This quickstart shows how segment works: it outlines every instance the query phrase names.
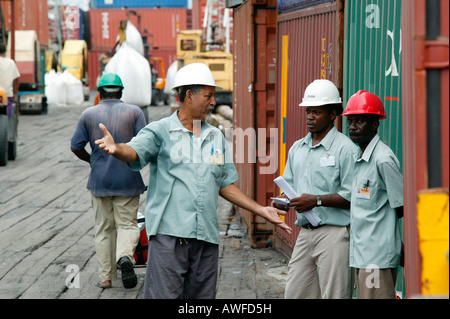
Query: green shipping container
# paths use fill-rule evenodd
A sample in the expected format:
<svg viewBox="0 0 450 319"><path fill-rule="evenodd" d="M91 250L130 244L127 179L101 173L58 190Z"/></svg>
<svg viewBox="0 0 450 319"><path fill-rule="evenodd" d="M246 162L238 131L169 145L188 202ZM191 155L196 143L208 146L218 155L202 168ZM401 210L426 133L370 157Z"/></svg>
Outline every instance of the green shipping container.
<svg viewBox="0 0 450 319"><path fill-rule="evenodd" d="M392 149L399 160L401 167L403 158L402 149L401 64L401 0L350 0L345 2L344 52L343 75L343 93L344 109L349 98L360 89L366 90L379 96L384 103L388 119L380 121L379 136ZM404 283L403 268L399 267L397 282L397 291L404 296ZM343 122L343 132L348 135L347 123L344 117Z"/></svg>
<svg viewBox="0 0 450 319"><path fill-rule="evenodd" d="M402 129L401 88L401 0L352 0L346 1L345 10L344 63L343 78L343 89L344 107L347 100L359 90L363 89L378 95L384 103L388 118L380 122L379 134L382 140L391 147L402 164Z"/></svg>

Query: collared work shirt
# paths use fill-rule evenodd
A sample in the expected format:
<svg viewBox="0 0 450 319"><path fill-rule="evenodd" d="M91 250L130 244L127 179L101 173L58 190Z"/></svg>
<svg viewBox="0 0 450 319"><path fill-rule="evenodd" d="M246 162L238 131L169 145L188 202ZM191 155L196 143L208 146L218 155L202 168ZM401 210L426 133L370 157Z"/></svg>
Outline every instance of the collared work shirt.
<svg viewBox="0 0 450 319"><path fill-rule="evenodd" d="M147 236L160 234L184 238L194 238L219 245L219 228L217 210L219 190L237 181L238 177L231 155L226 147L224 136L220 130L204 122L196 121L195 125L201 125L201 137L197 138L194 134L183 126L178 117L178 112L174 112L171 116L150 124L140 131L138 135L128 143L138 154L139 160L128 164L131 169L139 170L149 164L150 172L145 214ZM223 165L212 165L212 155L224 158Z"/></svg>
<svg viewBox="0 0 450 319"><path fill-rule="evenodd" d="M354 154L358 147L346 136L333 127L319 144L312 146L312 134L308 133L305 137L295 142L289 151L285 170L283 176L286 181L297 193L300 196L304 193L316 195L337 194L349 201L351 197L351 188L354 176L353 171ZM349 210L345 209L321 206L313 209L321 220L321 224L326 224L340 226L348 226L350 221L349 214ZM298 226L306 225L309 221L301 214L297 213L297 220L295 224Z"/></svg>
<svg viewBox="0 0 450 319"><path fill-rule="evenodd" d="M361 149L355 156L355 171L356 177L353 184L351 203L351 227L350 250L350 266L357 268L396 268L399 264L401 248L401 240L399 224L395 208L403 206L403 180L398 159L389 147L381 141L377 134L368 145L361 158Z"/></svg>
<svg viewBox="0 0 450 319"><path fill-rule="evenodd" d="M87 187L95 197L119 196L123 197L136 196L141 194L146 190L140 173L130 170L127 166L127 164L116 159L102 150L95 144L95 140L103 138L104 134L99 127L99 123L103 123L107 128L117 143L125 143L131 140L145 125L145 118L141 109L137 106L124 103L120 100L116 99L110 100L101 100L98 105L86 109L81 115L71 140L71 147L78 150L83 150L88 142L92 150L90 158L90 162L91 170L88 182Z"/></svg>

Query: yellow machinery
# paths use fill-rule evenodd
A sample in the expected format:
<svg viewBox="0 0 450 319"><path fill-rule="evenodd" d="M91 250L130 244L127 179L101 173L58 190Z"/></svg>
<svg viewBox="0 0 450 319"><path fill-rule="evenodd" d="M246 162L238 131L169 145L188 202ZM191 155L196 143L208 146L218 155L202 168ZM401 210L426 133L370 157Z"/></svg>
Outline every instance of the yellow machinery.
<svg viewBox="0 0 450 319"><path fill-rule="evenodd" d="M89 99L88 67L87 63L88 59L87 54L88 51L86 41L82 40L66 40L62 51L60 55L60 63L61 67L68 71L76 78L82 81L85 100Z"/></svg>
<svg viewBox="0 0 450 319"><path fill-rule="evenodd" d="M217 105L225 104L231 106L232 106L233 74L233 56L230 52L225 52L217 45L215 50L213 44L209 50L205 50L208 44L202 42L202 36L203 32L200 30L182 30L177 35L177 52L178 68L191 63L204 63L209 67L213 74L217 85L224 89L216 92L216 99Z"/></svg>

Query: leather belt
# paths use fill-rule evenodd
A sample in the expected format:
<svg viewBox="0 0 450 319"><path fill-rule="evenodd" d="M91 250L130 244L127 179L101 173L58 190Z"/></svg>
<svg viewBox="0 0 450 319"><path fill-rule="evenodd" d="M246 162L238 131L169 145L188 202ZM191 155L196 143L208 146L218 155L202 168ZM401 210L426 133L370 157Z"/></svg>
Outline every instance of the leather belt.
<svg viewBox="0 0 450 319"><path fill-rule="evenodd" d="M310 223L307 223L307 224L300 226L303 228L305 228L309 230L314 230L323 226L325 225L321 224L320 224L316 226L314 226Z"/></svg>

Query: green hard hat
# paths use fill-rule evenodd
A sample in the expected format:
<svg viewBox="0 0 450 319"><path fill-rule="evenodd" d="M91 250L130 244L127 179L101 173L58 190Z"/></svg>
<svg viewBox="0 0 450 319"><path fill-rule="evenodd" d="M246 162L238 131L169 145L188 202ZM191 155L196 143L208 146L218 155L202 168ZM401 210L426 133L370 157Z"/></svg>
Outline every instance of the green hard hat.
<svg viewBox="0 0 450 319"><path fill-rule="evenodd" d="M119 87L122 89L124 88L123 85L121 78L116 74L112 73L108 73L101 76L97 89L97 91L98 91L100 87L111 86Z"/></svg>

